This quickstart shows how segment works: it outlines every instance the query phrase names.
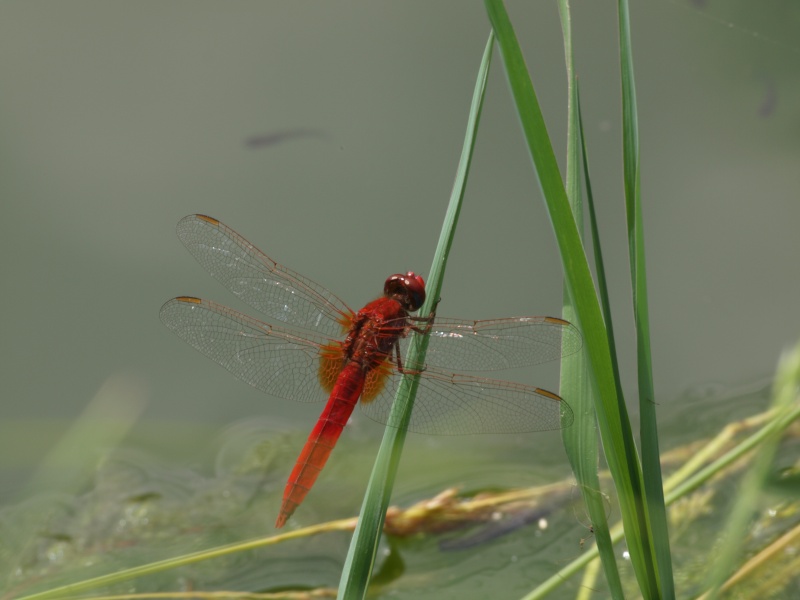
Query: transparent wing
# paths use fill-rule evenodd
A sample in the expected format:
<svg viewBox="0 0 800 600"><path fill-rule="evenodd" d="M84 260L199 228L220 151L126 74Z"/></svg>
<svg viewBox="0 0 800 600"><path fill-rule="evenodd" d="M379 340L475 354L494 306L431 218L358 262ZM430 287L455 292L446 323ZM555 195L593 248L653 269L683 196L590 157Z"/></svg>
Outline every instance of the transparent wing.
<svg viewBox="0 0 800 600"><path fill-rule="evenodd" d="M160 312L160 319L183 340L248 384L271 395L298 401L325 401L328 395L322 388L318 375L322 350L335 347L328 338L305 333L300 334L267 324L237 311L210 301L189 297L177 297L164 304ZM506 433L559 429L572 423L572 410L559 396L545 390L516 383L445 372L430 367L422 373L410 424L411 431L433 434ZM362 402L362 410L372 419L386 424L401 375L392 364L387 364L382 391L370 402Z"/></svg>
<svg viewBox="0 0 800 600"><path fill-rule="evenodd" d="M277 322L289 324L320 333L325 336L338 337L342 335L343 325L352 313L345 303L325 288L271 259L233 230L217 220L203 215L191 215L182 219L177 226L178 237L199 263L234 294L246 303Z"/></svg>
<svg viewBox="0 0 800 600"><path fill-rule="evenodd" d="M429 369L421 374L419 387L412 412L409 429L417 433L450 435L482 433L517 433L560 429L569 426L573 420L573 412L567 403L554 393L542 389L511 382L456 374L450 374ZM382 423L387 422L400 377L396 370L387 380L384 390L371 402L361 402L362 411L371 418Z"/></svg>
<svg viewBox="0 0 800 600"><path fill-rule="evenodd" d="M529 366L546 362L571 355L581 348L582 338L577 328L569 322L553 317L518 317L490 320L471 321L451 319L436 319L431 330L426 362L428 366L446 370L467 371L487 371ZM401 342L401 352L404 356L412 333Z"/></svg>
<svg viewBox="0 0 800 600"><path fill-rule="evenodd" d="M160 310L160 317L164 324L190 345L221 365L237 377L255 388L277 397L308 402L325 401L329 394L322 389L318 376L321 347L330 341L323 337L305 334L301 337L289 331L269 325L232 309L210 301L187 297L177 297L165 303Z"/></svg>

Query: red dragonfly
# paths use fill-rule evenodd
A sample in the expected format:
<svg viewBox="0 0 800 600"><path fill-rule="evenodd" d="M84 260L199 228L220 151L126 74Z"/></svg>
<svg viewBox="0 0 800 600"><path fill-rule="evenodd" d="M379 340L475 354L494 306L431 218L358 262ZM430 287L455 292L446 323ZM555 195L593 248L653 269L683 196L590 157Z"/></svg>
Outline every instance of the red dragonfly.
<svg viewBox="0 0 800 600"><path fill-rule="evenodd" d="M250 385L275 396L300 401L329 400L289 476L276 525L280 529L304 499L320 473L360 397L365 414L385 424L402 372L419 373L421 378L409 426L413 432L445 434L520 432L557 429L570 425L574 416L568 404L552 392L521 384L447 372L452 370L493 370L532 365L572 354L581 348L581 337L574 325L554 317L524 317L477 321L414 318L409 314L419 309L425 298L424 280L412 272L390 276L385 282L384 294L356 313L328 290L269 258L241 236L216 219L200 214L184 217L177 226L178 237L198 261L232 293L282 326L266 323L211 301L184 296L167 301L160 310L161 320L182 339ZM402 365L401 358L414 332L430 334L426 365ZM422 329L413 323L424 322Z"/></svg>

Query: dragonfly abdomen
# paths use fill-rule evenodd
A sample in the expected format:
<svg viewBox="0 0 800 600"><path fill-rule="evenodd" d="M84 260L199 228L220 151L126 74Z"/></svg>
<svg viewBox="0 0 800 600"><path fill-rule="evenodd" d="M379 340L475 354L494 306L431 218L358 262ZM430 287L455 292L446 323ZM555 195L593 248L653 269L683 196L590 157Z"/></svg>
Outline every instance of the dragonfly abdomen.
<svg viewBox="0 0 800 600"><path fill-rule="evenodd" d="M366 377L364 369L355 362L349 362L340 373L325 408L308 438L296 462L285 488L282 504L276 523L276 528L281 528L307 495L327 461L363 390Z"/></svg>

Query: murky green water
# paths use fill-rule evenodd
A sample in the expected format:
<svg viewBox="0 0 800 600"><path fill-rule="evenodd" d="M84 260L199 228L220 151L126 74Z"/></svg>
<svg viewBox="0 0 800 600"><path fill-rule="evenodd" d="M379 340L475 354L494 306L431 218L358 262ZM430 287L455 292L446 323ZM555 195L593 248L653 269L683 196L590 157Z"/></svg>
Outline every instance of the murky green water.
<svg viewBox="0 0 800 600"><path fill-rule="evenodd" d="M137 450L135 440L103 456L75 494L51 489L0 511L0 565L5 593L15 596L191 552L277 533L272 526L287 474L305 435L281 433L264 418L244 420L208 437L208 455L191 461L159 457ZM409 436L392 504L405 508L456 486L464 496L559 483L552 492L531 503L497 505L490 517L439 526L440 532L423 531L404 537L384 537L378 557L373 598L519 597L590 549L594 540L555 433L526 436ZM350 537L346 532L331 532L280 543L276 546L241 552L102 588L107 593L185 590L239 590L264 591L336 587ZM291 529L356 515L381 429L358 416L347 430L314 489L286 528ZM679 589L690 591L704 575L721 523L734 496L740 468L675 505L670 513L673 554ZM751 414L766 403L763 385L754 385L742 395L719 389L695 390L664 418L663 434L667 474L679 466L693 450L688 446L724 425L726 416ZM799 521L794 502L774 495L764 498L763 511L744 547L755 549ZM789 438L781 460L787 465L797 458L798 443ZM570 597L581 583L570 579L553 597ZM612 488L607 484L611 522L616 521ZM624 544L617 554L625 573ZM603 591L602 578L591 587Z"/></svg>

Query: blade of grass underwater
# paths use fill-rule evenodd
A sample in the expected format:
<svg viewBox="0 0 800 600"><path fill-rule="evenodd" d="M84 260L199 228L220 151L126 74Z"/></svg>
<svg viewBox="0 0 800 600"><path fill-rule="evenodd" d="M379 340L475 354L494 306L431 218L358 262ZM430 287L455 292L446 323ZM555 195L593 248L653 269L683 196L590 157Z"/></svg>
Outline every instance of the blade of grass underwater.
<svg viewBox="0 0 800 600"><path fill-rule="evenodd" d="M737 498L723 531L724 538L719 546L719 553L716 557L708 581L710 590L704 598L717 598L725 580L730 574L736 560L743 550L740 541L747 537L747 529L757 506L760 494L766 483L782 432L778 431L763 441L750 468L744 477L737 493ZM772 407L777 411L776 422L791 413L792 405L797 397L797 392L800 381L800 344L782 357L778 366L773 387Z"/></svg>
<svg viewBox="0 0 800 600"><path fill-rule="evenodd" d="M358 523L351 542L339 586L338 598L348 599L359 599L364 597L373 569L381 533L413 406L413 396L419 381L419 376L404 376L396 397L384 435L366 491ZM466 134L451 196L427 284L427 298L419 314L429 315L440 296L445 269L461 208L483 104L494 42L493 31L489 36L479 69L476 85L470 109ZM406 364L423 364L428 342L428 337L415 335L410 346Z"/></svg>
<svg viewBox="0 0 800 600"><path fill-rule="evenodd" d="M771 412L771 417L765 420L760 429L752 434L702 469L696 472L688 471L682 475L676 472L672 477L679 476L670 483L667 483L667 488L673 488L666 495L665 501L668 506L687 496L722 473L733 464L740 461L756 448L774 438L778 437L796 421L800 418L800 404L796 402L782 410ZM534 593L526 596L524 600L537 600L546 596L546 594L563 585L566 581L598 556L597 546L589 549L537 587ZM622 529L618 524L611 527L611 539L615 544L624 538ZM715 443L716 449L709 453L706 458L715 454L719 447ZM800 374L795 376L800 378Z"/></svg>
<svg viewBox="0 0 800 600"><path fill-rule="evenodd" d="M499 44L512 94L560 250L566 281L584 337L597 403L596 411L606 458L616 486L632 563L644 598L660 598L660 586L649 531L641 468L624 401L617 395L606 332L588 264L567 197L541 111L517 40L504 6L500 0L484 0Z"/></svg>
<svg viewBox="0 0 800 600"><path fill-rule="evenodd" d="M594 408L593 388L589 380L585 354L581 353L574 357L561 363L560 394L570 400L575 416L575 421L572 426L562 430L563 443L589 514L610 592L613 598L623 598L623 590L609 531L605 505L598 474L599 443ZM568 0L559 0L559 10L564 40L568 87L567 160L566 189L579 234L583 232L583 205L581 201L580 166L583 161L589 206L591 210L591 188L586 167L586 156L580 112L579 92L573 57L570 8ZM565 283L563 318L569 321L578 319ZM601 262L597 270L602 291L605 280L600 277L602 262L601 256L595 250L595 259ZM615 354L612 347L611 358L616 369ZM594 214L589 212L594 226ZM593 234L593 240L597 246L597 238Z"/></svg>
<svg viewBox="0 0 800 600"><path fill-rule="evenodd" d="M89 591L103 589L149 575L198 563L204 561L237 554L255 549L278 544L287 540L302 538L320 531L349 530L352 526L352 518L342 520L277 535L223 545L116 571L87 579L22 596L16 595L14 600L63 600L67 598L91 597L82 595Z"/></svg>
<svg viewBox="0 0 800 600"><path fill-rule="evenodd" d="M641 199L639 141L629 9L627 0L619 0L618 6L622 92L624 184L635 325L636 329L640 420L640 438L642 446L642 467L651 535L660 577L661 591L664 598L674 598L675 594L669 538L660 463L660 457L650 341L649 315Z"/></svg>

